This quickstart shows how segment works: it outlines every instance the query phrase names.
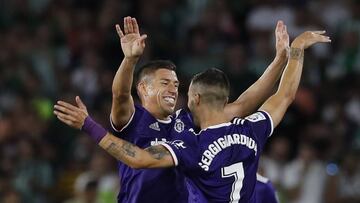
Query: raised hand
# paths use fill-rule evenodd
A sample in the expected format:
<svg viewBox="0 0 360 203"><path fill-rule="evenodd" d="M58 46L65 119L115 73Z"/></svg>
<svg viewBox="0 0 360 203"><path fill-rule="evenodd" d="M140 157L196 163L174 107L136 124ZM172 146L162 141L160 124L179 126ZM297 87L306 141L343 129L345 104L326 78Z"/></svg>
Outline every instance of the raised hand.
<svg viewBox="0 0 360 203"><path fill-rule="evenodd" d="M276 46L276 56L283 56L287 57L289 52L289 36L287 32L287 28L283 21L279 20L277 23L276 30L275 28Z"/></svg>
<svg viewBox="0 0 360 203"><path fill-rule="evenodd" d="M331 41L330 37L323 35L327 31L307 31L303 33L296 37L292 43L291 47L303 49L305 49L313 45L314 44L321 42L327 42L325 43L331 42Z"/></svg>
<svg viewBox="0 0 360 203"><path fill-rule="evenodd" d="M61 121L69 126L77 129L81 129L87 116L88 116L88 112L86 107L81 100L79 96L76 96L75 101L76 99L77 106L75 106L66 102L62 101L58 101L56 105L54 105L54 113L60 121Z"/></svg>
<svg viewBox="0 0 360 203"><path fill-rule="evenodd" d="M148 37L145 34L140 36L139 29L136 19L134 18L129 17L125 17L124 20L124 32L123 32L118 24L116 24L116 29L118 34L120 38L122 50L126 58L137 58L141 56L144 50L145 46L145 39Z"/></svg>

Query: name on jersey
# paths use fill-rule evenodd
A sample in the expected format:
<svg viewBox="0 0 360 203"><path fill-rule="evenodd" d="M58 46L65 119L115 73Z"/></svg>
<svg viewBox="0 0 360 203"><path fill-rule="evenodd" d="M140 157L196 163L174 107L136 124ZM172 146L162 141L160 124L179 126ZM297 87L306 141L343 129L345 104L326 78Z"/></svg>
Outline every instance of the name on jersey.
<svg viewBox="0 0 360 203"><path fill-rule="evenodd" d="M208 149L203 152L201 159L202 160L198 163L201 168L206 171L209 171L209 168L212 162L218 153L219 153L223 150L233 145L242 145L254 151L255 155L257 154L257 145L255 141L251 138L247 136L240 134L233 134L231 135L226 135L222 137L219 138L212 143L208 145Z"/></svg>

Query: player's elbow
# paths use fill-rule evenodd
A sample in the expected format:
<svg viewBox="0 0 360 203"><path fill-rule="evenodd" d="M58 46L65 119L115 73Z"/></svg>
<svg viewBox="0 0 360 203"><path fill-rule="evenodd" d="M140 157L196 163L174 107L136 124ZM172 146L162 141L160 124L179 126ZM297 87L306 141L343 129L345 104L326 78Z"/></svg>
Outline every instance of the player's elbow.
<svg viewBox="0 0 360 203"><path fill-rule="evenodd" d="M153 168L150 166L152 166L150 161L142 158L140 158L135 160L134 160L128 163L127 165L133 169L140 169Z"/></svg>
<svg viewBox="0 0 360 203"><path fill-rule="evenodd" d="M138 161L132 161L125 164L128 165L130 168L135 169L142 169L147 168L145 167L147 166L142 163Z"/></svg>
<svg viewBox="0 0 360 203"><path fill-rule="evenodd" d="M286 92L282 92L280 97L282 98L282 102L284 102L288 104L289 106L295 99L296 95L296 91L284 91Z"/></svg>
<svg viewBox="0 0 360 203"><path fill-rule="evenodd" d="M129 167L133 169L144 169L145 168L144 165L136 163L132 163L134 164L129 164Z"/></svg>
<svg viewBox="0 0 360 203"><path fill-rule="evenodd" d="M292 93L288 93L284 98L285 101L289 104L290 104L295 100L296 94L297 93L290 92Z"/></svg>

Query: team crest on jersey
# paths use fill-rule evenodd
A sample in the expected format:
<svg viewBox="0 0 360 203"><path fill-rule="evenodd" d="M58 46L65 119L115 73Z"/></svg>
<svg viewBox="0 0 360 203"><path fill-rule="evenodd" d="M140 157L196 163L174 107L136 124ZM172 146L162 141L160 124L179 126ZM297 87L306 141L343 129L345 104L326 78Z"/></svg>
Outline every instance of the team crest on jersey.
<svg viewBox="0 0 360 203"><path fill-rule="evenodd" d="M258 112L256 113L255 113L251 115L246 117L245 119L250 121L253 122L257 122L262 120L266 120L266 118L262 113Z"/></svg>
<svg viewBox="0 0 360 203"><path fill-rule="evenodd" d="M184 129L185 125L180 119L176 119L175 123L174 128L176 132L181 133Z"/></svg>

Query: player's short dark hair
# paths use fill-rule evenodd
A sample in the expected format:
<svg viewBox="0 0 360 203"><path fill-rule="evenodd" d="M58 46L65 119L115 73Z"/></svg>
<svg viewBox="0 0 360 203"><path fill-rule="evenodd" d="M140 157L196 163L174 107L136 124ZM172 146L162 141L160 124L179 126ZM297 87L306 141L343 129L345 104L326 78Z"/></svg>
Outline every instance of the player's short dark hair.
<svg viewBox="0 0 360 203"><path fill-rule="evenodd" d="M154 61L149 61L149 62L141 66L137 72L136 77L136 85L140 82L143 77L148 75L152 74L159 69L166 69L174 71L176 71L176 66L172 61L168 60L152 60Z"/></svg>
<svg viewBox="0 0 360 203"><path fill-rule="evenodd" d="M211 68L207 70L197 74L193 77L191 81L192 85L197 86L201 88L201 96L206 102L211 103L216 105L221 104L225 104L225 102L227 102L229 95L230 89L230 85L229 80L225 73L222 71L218 69L214 68Z"/></svg>

